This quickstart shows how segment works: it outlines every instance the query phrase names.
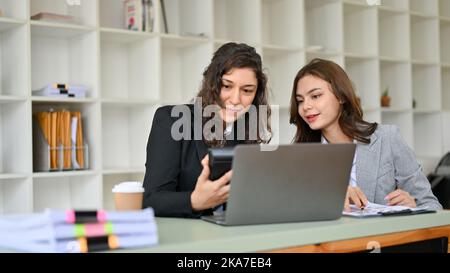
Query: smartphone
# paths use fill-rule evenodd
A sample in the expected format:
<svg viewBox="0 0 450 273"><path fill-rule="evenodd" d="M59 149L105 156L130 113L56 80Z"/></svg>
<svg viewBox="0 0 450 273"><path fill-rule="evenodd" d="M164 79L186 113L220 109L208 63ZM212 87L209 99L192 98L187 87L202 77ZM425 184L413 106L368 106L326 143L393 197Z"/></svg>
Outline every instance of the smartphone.
<svg viewBox="0 0 450 273"><path fill-rule="evenodd" d="M209 156L209 163L210 173L209 180L213 181L218 179L231 169L234 152L234 147L226 147L222 148L209 148L208 152Z"/></svg>

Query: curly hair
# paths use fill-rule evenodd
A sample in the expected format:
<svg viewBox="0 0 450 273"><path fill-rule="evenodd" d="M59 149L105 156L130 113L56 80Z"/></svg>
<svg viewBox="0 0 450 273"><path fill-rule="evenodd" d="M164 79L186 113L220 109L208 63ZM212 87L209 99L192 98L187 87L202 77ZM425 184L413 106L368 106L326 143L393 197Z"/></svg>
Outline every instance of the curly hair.
<svg viewBox="0 0 450 273"><path fill-rule="evenodd" d="M296 94L298 83L302 78L309 75L320 78L330 84L331 90L338 100L343 102L340 111L339 124L344 134L349 137L364 143L370 143L370 137L375 131L378 125L377 123L370 123L363 120L363 112L359 101L356 95L350 79L344 70L337 64L332 61L316 58L302 68L297 74L294 80L290 103L290 123L295 125L297 128L296 134L294 138L294 142L320 142L321 138L321 130L312 130L306 122L301 117L298 112L298 103L296 99Z"/></svg>
<svg viewBox="0 0 450 273"><path fill-rule="evenodd" d="M225 106L220 98L220 94L222 87L222 76L235 68L249 68L254 71L257 81L257 88L255 97L252 103L257 108L258 120L260 116L259 109L261 105L267 106L268 111L267 116L267 128L261 128L271 134L271 128L269 123L271 112L268 102L267 77L263 71L261 58L254 48L246 44L230 42L223 45L215 52L210 63L203 73L203 79L200 91L196 96L202 98L202 109L209 105L217 105L224 109ZM270 141L260 135L260 129L258 123L257 140L250 140L248 136L249 132L249 121L248 112L244 115L246 127L246 143L265 143ZM204 139L204 142L210 147L222 147L226 144L225 136L221 140L217 139L209 140ZM203 117L203 125L214 117Z"/></svg>

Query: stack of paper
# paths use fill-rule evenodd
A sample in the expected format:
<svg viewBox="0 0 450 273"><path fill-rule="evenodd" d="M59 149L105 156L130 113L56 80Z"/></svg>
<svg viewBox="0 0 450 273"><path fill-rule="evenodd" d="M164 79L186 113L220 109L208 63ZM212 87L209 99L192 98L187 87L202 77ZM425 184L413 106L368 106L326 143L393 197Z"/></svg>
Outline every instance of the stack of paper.
<svg viewBox="0 0 450 273"><path fill-rule="evenodd" d="M354 205L350 205L351 212L343 212L343 215L355 217L367 217L380 216L397 215L416 214L420 213L435 212L431 210L429 210L425 207L421 207L413 208L397 205L399 206L391 206L372 203L368 202L367 206L362 209Z"/></svg>
<svg viewBox="0 0 450 273"><path fill-rule="evenodd" d="M38 90L34 90L33 89L32 94L36 96L57 97L68 98L66 97L85 98L87 90L87 87L82 85L72 85L61 83L51 83L53 84L49 84Z"/></svg>
<svg viewBox="0 0 450 273"><path fill-rule="evenodd" d="M0 248L20 251L35 252L70 252L80 253L122 248L148 247L158 244L157 229L153 210L150 208L137 211L110 212L102 211L62 211L48 210L43 213L24 215L12 215L0 217Z"/></svg>

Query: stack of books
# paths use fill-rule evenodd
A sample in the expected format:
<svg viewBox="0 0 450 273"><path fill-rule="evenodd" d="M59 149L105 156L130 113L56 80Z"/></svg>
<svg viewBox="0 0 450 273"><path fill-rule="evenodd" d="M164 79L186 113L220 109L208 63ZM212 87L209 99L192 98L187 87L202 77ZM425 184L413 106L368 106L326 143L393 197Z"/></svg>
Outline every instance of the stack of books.
<svg viewBox="0 0 450 273"><path fill-rule="evenodd" d="M40 89L32 91L33 96L57 97L62 98L86 98L86 93L88 89L85 85L71 85L63 83L52 83L47 85Z"/></svg>
<svg viewBox="0 0 450 273"><path fill-rule="evenodd" d="M154 14L155 10L153 0L124 0L124 12L125 28L129 30L149 32L154 32L154 20L155 16Z"/></svg>
<svg viewBox="0 0 450 273"><path fill-rule="evenodd" d="M82 253L124 248L133 248L150 247L158 244L157 226L154 217L154 213L151 207L143 210L131 211L119 211L121 212L99 210L95 211L77 211L71 210L67 211L47 210L43 213L23 215L8 215L0 217L0 250L9 250L31 252L43 252Z"/></svg>

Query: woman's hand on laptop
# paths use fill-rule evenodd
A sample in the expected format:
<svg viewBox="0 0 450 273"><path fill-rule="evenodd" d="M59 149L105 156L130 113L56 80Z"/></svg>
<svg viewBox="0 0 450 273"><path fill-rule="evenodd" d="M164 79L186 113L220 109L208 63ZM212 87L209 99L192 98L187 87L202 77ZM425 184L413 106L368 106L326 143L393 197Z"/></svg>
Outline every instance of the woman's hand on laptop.
<svg viewBox="0 0 450 273"><path fill-rule="evenodd" d="M364 208L368 203L367 197L365 195L361 190L359 187L348 186L347 192L344 205L344 211L349 212L350 212L350 204L353 204L360 208Z"/></svg>
<svg viewBox="0 0 450 273"><path fill-rule="evenodd" d="M199 211L215 207L226 202L228 198L230 187L229 182L232 176L232 171L229 171L220 178L214 181L209 180L210 171L209 166L209 158L207 154L201 162L203 169L197 180L195 188L191 195L191 206L194 211Z"/></svg>

